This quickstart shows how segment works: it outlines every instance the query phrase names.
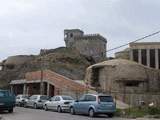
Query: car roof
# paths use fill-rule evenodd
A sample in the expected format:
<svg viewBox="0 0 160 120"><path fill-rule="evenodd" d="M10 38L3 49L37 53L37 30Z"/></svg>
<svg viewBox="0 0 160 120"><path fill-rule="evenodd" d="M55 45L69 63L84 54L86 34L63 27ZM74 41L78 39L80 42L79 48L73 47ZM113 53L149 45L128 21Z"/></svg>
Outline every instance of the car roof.
<svg viewBox="0 0 160 120"><path fill-rule="evenodd" d="M86 95L99 96L110 96L112 95L100 94L102 93L95 94L91 94L87 93L89 94L83 94Z"/></svg>
<svg viewBox="0 0 160 120"><path fill-rule="evenodd" d="M68 95L56 95L52 97L65 97L63 96L68 97L72 97Z"/></svg>
<svg viewBox="0 0 160 120"><path fill-rule="evenodd" d="M17 96L30 96L28 95L18 94Z"/></svg>
<svg viewBox="0 0 160 120"><path fill-rule="evenodd" d="M10 91L8 90L4 90L0 89L0 91Z"/></svg>
<svg viewBox="0 0 160 120"><path fill-rule="evenodd" d="M36 94L38 95L31 95L34 96L48 96L46 95L40 95Z"/></svg>

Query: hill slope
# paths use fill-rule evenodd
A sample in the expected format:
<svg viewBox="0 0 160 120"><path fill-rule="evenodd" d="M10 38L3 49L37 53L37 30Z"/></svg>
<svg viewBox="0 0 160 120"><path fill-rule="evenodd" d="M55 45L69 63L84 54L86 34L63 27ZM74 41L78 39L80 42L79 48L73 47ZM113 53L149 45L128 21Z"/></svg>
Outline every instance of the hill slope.
<svg viewBox="0 0 160 120"><path fill-rule="evenodd" d="M11 80L20 79L24 79L24 76L26 72L36 71L42 69L49 69L63 75L68 77L74 80L83 79L84 77L86 68L90 65L91 65L91 62L87 60L87 58L81 55L79 52L74 49L62 47L60 48L58 48L51 51L53 52L48 52L50 53L34 56L32 56L32 59L29 59L23 63L22 62L18 64L18 62L16 65L15 61L13 65L14 67L15 68L9 69L5 67L4 68L1 72L0 70L0 87L3 88L8 87L9 83ZM3 63L6 67L5 61L7 61L6 59ZM12 63L11 59L10 61L10 65Z"/></svg>

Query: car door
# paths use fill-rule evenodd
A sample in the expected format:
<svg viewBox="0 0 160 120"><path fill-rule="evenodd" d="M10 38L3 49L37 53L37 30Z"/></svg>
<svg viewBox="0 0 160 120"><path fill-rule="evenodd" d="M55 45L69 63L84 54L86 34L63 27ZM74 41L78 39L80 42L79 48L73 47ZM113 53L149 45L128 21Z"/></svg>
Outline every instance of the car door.
<svg viewBox="0 0 160 120"><path fill-rule="evenodd" d="M33 100L34 96L32 96L28 99L27 104L27 106L31 106L31 101Z"/></svg>
<svg viewBox="0 0 160 120"><path fill-rule="evenodd" d="M96 101L96 96L90 95L85 95L84 100L80 102L79 106L80 104L80 107L81 113L88 114L89 108L92 104L93 106Z"/></svg>
<svg viewBox="0 0 160 120"><path fill-rule="evenodd" d="M58 105L59 105L61 100L60 96L58 96L55 98L54 105L54 109L57 110Z"/></svg>
<svg viewBox="0 0 160 120"><path fill-rule="evenodd" d="M55 97L52 97L47 103L48 110L49 109L53 110L54 108L53 109L53 104L55 100Z"/></svg>
<svg viewBox="0 0 160 120"><path fill-rule="evenodd" d="M38 96L32 96L30 100L29 101L29 106L33 107L34 105L34 104L38 98Z"/></svg>
<svg viewBox="0 0 160 120"><path fill-rule="evenodd" d="M80 105L80 112L85 114L88 113L88 107L89 107L88 103L89 99L89 95L85 95L84 99L81 101L79 105Z"/></svg>
<svg viewBox="0 0 160 120"><path fill-rule="evenodd" d="M40 107L42 107L45 101L46 102L48 98L46 95L42 95L38 97L40 98L37 100L37 105Z"/></svg>
<svg viewBox="0 0 160 120"><path fill-rule="evenodd" d="M84 95L77 101L75 101L74 106L75 111L79 113L83 113L84 112L83 107L82 107L85 101L86 95Z"/></svg>
<svg viewBox="0 0 160 120"><path fill-rule="evenodd" d="M4 104L8 104L8 100L9 100L7 96L7 92L5 91L0 91L0 107L2 107L6 105Z"/></svg>
<svg viewBox="0 0 160 120"><path fill-rule="evenodd" d="M53 110L57 110L57 106L59 105L57 105L59 100L60 100L59 96L55 96L55 97L51 102L51 106Z"/></svg>

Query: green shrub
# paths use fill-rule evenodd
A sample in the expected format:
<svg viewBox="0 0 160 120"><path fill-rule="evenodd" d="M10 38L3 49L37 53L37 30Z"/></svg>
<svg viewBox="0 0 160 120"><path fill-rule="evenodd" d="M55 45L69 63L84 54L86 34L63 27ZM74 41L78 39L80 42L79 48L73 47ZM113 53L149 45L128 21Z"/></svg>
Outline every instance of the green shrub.
<svg viewBox="0 0 160 120"><path fill-rule="evenodd" d="M123 109L125 110L117 109L117 110L115 115L118 116L130 118L144 117L145 116L156 115L160 116L160 108L156 107L141 107L143 108L135 107L131 107L133 108Z"/></svg>
<svg viewBox="0 0 160 120"><path fill-rule="evenodd" d="M149 107L148 110L148 114L151 115L156 115L160 114L160 108L156 107Z"/></svg>

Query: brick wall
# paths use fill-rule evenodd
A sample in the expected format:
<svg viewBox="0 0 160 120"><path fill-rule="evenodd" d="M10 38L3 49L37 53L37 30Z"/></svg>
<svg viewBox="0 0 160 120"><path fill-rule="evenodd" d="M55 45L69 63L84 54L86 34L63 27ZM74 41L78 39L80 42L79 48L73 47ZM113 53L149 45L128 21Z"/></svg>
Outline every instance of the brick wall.
<svg viewBox="0 0 160 120"><path fill-rule="evenodd" d="M70 79L66 77L61 75L49 70L44 70L43 73L43 79L46 80L47 80L51 83L57 88L61 89L61 90L65 88L67 88L69 90L76 91L80 91L82 92L86 90L86 86L76 82L75 81ZM35 71L37 72L32 72L26 73L25 78L26 76L26 80L30 81L31 80L40 80L41 78L41 71Z"/></svg>

